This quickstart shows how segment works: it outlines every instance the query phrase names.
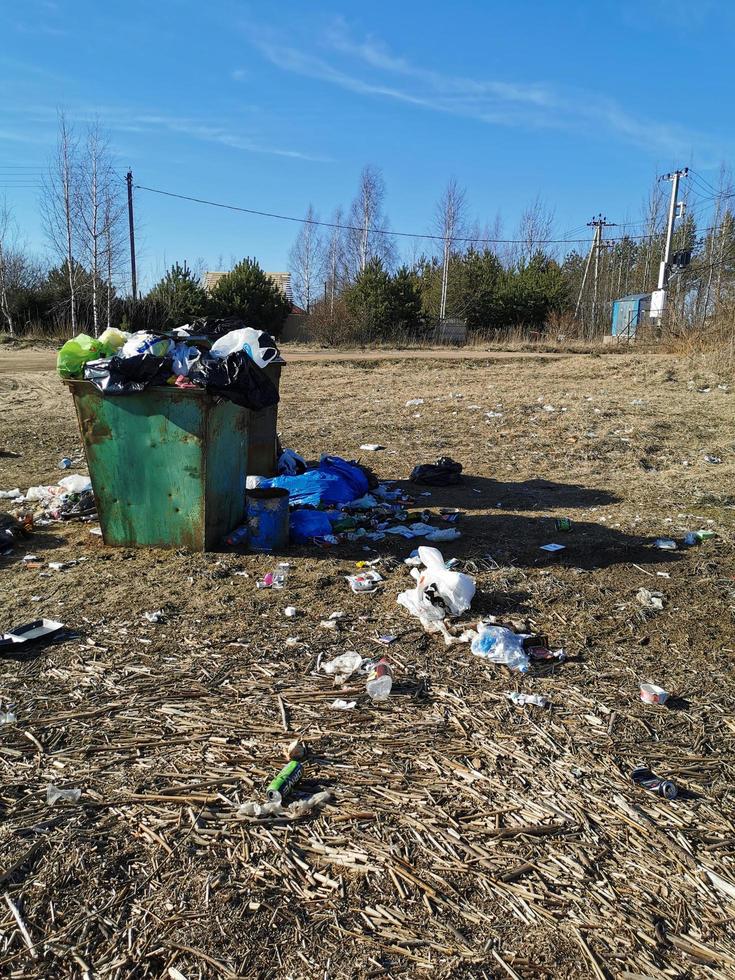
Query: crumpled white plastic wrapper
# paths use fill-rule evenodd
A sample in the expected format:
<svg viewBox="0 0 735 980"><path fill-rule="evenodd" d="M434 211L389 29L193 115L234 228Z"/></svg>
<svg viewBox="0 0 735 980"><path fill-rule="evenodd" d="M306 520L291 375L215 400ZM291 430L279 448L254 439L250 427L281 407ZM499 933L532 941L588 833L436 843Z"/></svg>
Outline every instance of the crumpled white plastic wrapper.
<svg viewBox="0 0 735 980"><path fill-rule="evenodd" d="M343 699L337 699L329 706L333 709L338 710L352 710L356 705L356 701L347 701Z"/></svg>
<svg viewBox="0 0 735 980"><path fill-rule="evenodd" d="M77 788L73 789L61 789L52 784L48 784L46 788L47 792L47 804L52 807L57 801L61 801L73 803L77 803L81 796L81 789Z"/></svg>
<svg viewBox="0 0 735 980"><path fill-rule="evenodd" d="M347 652L338 656L329 662L321 664L321 669L327 674L334 675L342 680L346 680L359 670L363 662L363 658L358 652Z"/></svg>
<svg viewBox="0 0 735 980"><path fill-rule="evenodd" d="M247 801L239 807L236 816L241 819L248 818L262 819L267 818L282 818L294 820L304 816L328 802L332 795L327 791L321 791L308 798L294 801L285 807L281 802L271 802L259 803L255 801Z"/></svg>

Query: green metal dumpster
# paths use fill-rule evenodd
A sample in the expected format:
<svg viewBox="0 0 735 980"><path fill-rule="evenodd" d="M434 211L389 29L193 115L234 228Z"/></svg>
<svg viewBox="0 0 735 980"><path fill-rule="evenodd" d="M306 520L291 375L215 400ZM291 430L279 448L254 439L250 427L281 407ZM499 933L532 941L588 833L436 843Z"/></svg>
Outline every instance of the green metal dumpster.
<svg viewBox="0 0 735 980"><path fill-rule="evenodd" d="M251 413L249 440L248 463L247 470L249 474L263 476L277 476L277 424L278 404L253 413ZM284 361L280 359L268 364L264 369L266 375L279 391L281 373Z"/></svg>
<svg viewBox="0 0 735 980"><path fill-rule="evenodd" d="M244 521L250 411L210 395L203 389L181 389L174 387L151 387L138 394L105 397L88 381L65 381L72 393L104 539L106 545L210 550L220 545L225 535Z"/></svg>

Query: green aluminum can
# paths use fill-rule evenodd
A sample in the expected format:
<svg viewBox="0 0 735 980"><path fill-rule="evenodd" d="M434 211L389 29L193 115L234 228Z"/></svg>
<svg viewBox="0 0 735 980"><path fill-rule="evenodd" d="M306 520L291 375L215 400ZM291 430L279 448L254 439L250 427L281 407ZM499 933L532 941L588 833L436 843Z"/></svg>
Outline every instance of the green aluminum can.
<svg viewBox="0 0 735 980"><path fill-rule="evenodd" d="M303 773L303 767L301 763L293 759L277 774L268 786L266 792L268 801L273 802L280 802L289 795L296 784L301 780Z"/></svg>
<svg viewBox="0 0 735 980"><path fill-rule="evenodd" d="M556 529L563 532L567 532L571 530L571 520L566 517L556 518Z"/></svg>

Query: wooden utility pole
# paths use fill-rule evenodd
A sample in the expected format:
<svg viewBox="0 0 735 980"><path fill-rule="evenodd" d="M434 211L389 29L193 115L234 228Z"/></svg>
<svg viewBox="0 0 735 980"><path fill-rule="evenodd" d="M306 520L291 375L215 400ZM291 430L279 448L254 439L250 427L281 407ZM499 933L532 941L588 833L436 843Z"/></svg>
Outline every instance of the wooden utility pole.
<svg viewBox="0 0 735 980"><path fill-rule="evenodd" d="M593 256L594 258L593 300L591 314L592 326L594 327L596 318L599 278L599 260L603 242L602 236L604 227L612 227L613 223L608 222L601 213L586 224L595 229L590 251L587 260L575 310L575 318L578 317L584 290Z"/></svg>
<svg viewBox="0 0 735 980"><path fill-rule="evenodd" d="M133 175L131 170L128 170L126 177L128 206L129 228L131 267L131 284L133 301L137 300L137 283L136 264L135 245L134 224L133 201Z"/></svg>

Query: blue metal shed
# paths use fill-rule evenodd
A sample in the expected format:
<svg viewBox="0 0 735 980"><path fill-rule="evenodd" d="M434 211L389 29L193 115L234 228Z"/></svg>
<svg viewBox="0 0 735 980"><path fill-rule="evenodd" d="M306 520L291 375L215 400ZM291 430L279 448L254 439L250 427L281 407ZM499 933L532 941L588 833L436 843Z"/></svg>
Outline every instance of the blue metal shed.
<svg viewBox="0 0 735 980"><path fill-rule="evenodd" d="M633 294L614 300L612 308L612 336L621 339L630 339L635 337L639 325L648 315L651 304L651 293Z"/></svg>

